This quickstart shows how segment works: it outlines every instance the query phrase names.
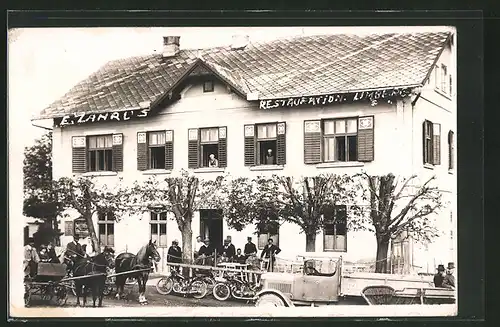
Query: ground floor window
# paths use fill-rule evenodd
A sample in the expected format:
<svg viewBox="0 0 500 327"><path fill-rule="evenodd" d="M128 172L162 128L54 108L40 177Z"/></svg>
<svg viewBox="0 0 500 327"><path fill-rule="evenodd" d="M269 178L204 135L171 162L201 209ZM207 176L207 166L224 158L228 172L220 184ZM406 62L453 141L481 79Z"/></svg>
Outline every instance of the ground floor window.
<svg viewBox="0 0 500 327"><path fill-rule="evenodd" d="M167 247L167 212L157 213L151 212L150 227L151 239L154 243L155 240L158 247Z"/></svg>
<svg viewBox="0 0 500 327"><path fill-rule="evenodd" d="M345 205L337 205L325 209L324 217L325 223L324 231L323 236L323 241L324 251L347 251L347 209Z"/></svg>
<svg viewBox="0 0 500 327"><path fill-rule="evenodd" d="M114 247L114 226L115 220L113 214L108 212L109 213L100 213L98 216L99 241L101 246L105 246Z"/></svg>
<svg viewBox="0 0 500 327"><path fill-rule="evenodd" d="M273 244L279 247L279 226L266 226L268 227L264 227L258 228L258 248L259 250L263 250L266 244L268 244L268 240L271 239L273 240Z"/></svg>

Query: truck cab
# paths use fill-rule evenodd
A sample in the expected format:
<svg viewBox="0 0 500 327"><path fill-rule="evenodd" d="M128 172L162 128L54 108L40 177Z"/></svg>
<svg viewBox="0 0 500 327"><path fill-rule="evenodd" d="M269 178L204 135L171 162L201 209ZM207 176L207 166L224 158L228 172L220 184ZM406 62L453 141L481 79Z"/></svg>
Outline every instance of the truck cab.
<svg viewBox="0 0 500 327"><path fill-rule="evenodd" d="M323 262L315 260L305 260L302 268L300 272L292 273L266 273L261 276L261 280L262 290L256 295L256 306L290 306L305 305L309 306L317 304L329 304L338 302L340 290L340 261L335 261Z"/></svg>

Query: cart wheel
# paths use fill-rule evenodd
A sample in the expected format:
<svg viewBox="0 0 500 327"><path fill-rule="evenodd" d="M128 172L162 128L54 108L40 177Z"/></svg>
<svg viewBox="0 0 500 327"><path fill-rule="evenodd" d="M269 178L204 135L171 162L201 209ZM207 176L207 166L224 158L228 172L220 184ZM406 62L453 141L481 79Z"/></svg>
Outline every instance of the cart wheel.
<svg viewBox="0 0 500 327"><path fill-rule="evenodd" d="M174 284L174 281L169 277L164 277L159 280L156 285L156 289L159 294L166 295L170 294L172 292Z"/></svg>
<svg viewBox="0 0 500 327"><path fill-rule="evenodd" d="M103 290L103 295L106 296L110 296L113 291L113 286L110 284L106 283Z"/></svg>
<svg viewBox="0 0 500 327"><path fill-rule="evenodd" d="M217 300L222 301L228 300L231 294L230 289L228 285L224 283L217 283L213 288L213 295Z"/></svg>
<svg viewBox="0 0 500 327"><path fill-rule="evenodd" d="M281 298L276 295L272 294L264 294L258 298L256 303L255 306L258 307L270 307L268 306L277 307L281 307L286 306L284 302Z"/></svg>
<svg viewBox="0 0 500 327"><path fill-rule="evenodd" d="M68 292L65 286L58 286L55 288L56 304L60 306L64 306L66 304L68 296Z"/></svg>
<svg viewBox="0 0 500 327"><path fill-rule="evenodd" d="M197 299L201 299L205 297L207 295L208 291L207 286L205 282L200 280L196 280L198 281L194 281L191 285L191 289L193 289L197 292L193 294L193 297Z"/></svg>

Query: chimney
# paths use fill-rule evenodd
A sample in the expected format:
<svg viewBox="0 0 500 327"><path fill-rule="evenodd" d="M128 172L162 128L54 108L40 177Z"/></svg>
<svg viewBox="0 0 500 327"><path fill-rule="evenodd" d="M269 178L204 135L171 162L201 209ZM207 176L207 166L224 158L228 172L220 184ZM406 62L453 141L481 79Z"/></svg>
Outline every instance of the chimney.
<svg viewBox="0 0 500 327"><path fill-rule="evenodd" d="M163 50L162 54L164 58L174 57L179 51L180 36L165 36L167 37L163 37Z"/></svg>
<svg viewBox="0 0 500 327"><path fill-rule="evenodd" d="M236 50L243 49L248 45L249 41L249 36L247 35L234 35L232 38L232 40L231 49Z"/></svg>

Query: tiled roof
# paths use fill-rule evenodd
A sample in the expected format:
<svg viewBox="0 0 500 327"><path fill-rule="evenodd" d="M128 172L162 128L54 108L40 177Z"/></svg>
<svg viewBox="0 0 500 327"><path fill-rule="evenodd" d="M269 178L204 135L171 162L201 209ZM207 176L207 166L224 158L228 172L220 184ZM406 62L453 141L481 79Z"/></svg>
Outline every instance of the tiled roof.
<svg viewBox="0 0 500 327"><path fill-rule="evenodd" d="M201 50L182 50L173 58L164 59L160 54L156 54L111 61L74 87L65 95L41 112L40 118L53 118L76 112L99 112L131 109L140 107L140 103L148 101L153 103L170 90L196 61L200 60L222 77L235 88L243 94L253 93L258 95L258 99L297 97L405 86L413 86L421 84L426 78L435 60L440 53L449 34L448 32L423 32L418 33L358 35L346 34L297 37L277 40L265 43L250 43L244 50L232 50L228 47L223 47Z"/></svg>

